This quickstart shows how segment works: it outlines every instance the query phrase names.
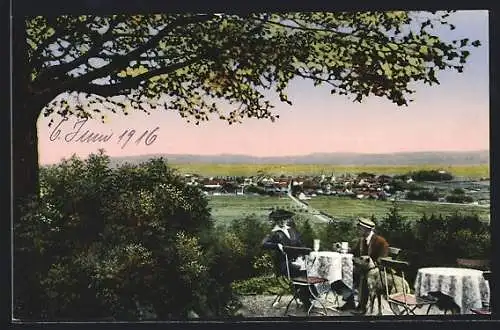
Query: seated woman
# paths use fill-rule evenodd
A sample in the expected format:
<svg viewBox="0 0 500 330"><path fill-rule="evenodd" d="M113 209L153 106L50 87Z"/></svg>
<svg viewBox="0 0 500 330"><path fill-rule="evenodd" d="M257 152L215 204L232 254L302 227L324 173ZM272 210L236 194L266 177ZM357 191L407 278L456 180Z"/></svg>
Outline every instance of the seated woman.
<svg viewBox="0 0 500 330"><path fill-rule="evenodd" d="M288 276L287 271L287 265L283 246L304 247L300 234L295 228L294 226L290 226L294 213L286 210L279 209L270 213L269 218L274 225L271 233L264 238L262 244L263 248L268 249L275 250L274 260L280 274L284 276ZM305 270L301 270L300 266L299 266L294 263L299 255L288 252L288 265L291 277L306 276ZM307 310L311 304L310 299L310 293L307 287L301 287L299 288L299 298Z"/></svg>

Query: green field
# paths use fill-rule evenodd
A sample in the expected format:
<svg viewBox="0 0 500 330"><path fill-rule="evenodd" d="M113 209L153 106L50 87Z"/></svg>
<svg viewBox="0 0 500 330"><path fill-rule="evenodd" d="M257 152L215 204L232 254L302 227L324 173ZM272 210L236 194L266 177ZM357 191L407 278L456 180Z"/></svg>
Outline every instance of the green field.
<svg viewBox="0 0 500 330"><path fill-rule="evenodd" d="M293 209L294 205L293 201L287 197L281 198L277 197L257 196L209 196L209 206L211 209L211 215L216 220L216 224L226 224L236 219L243 218L253 214L264 220L267 218L272 209L277 207L287 209Z"/></svg>
<svg viewBox="0 0 500 330"><path fill-rule="evenodd" d="M191 174L193 173L205 176L250 176L258 174L260 172L270 175L318 175L323 174L328 175L332 173L339 175L345 173L354 173L366 172L389 175L404 174L412 171L438 169L439 170L445 170L451 173L455 176L477 178L490 176L489 171L489 165L458 165L452 166L440 164L431 164L408 166L405 165L397 166L368 165L364 166L345 166L314 164L295 164L291 165L275 164L193 164L178 164L172 163L170 165L178 170L182 174Z"/></svg>
<svg viewBox="0 0 500 330"><path fill-rule="evenodd" d="M355 218L359 216L369 217L373 214L378 219L384 217L392 205L391 201L365 200L358 200L349 198L333 197L315 197L307 202L311 207L324 212L335 218L344 219ZM480 206L464 205L443 204L419 202L400 201L399 204L401 210L401 214L411 220L416 220L422 217L424 214L431 215L432 213L446 215L452 214L458 211L463 214L478 214L481 219L489 220L490 211L489 207Z"/></svg>
<svg viewBox="0 0 500 330"><path fill-rule="evenodd" d="M255 196L236 196L209 196L209 205L212 209L211 213L217 224L228 223L235 219L242 218L249 215L254 214L260 218L265 220L272 209L277 207L297 210L294 203L287 197L281 198L277 197ZM373 214L379 219L383 218L387 213L392 204L391 202L372 200L359 200L348 198L319 196L307 201L309 205L316 210L322 211L337 219L354 219L359 216L369 217ZM457 211L463 214L478 214L481 219L489 221L490 209L487 207L464 205L436 204L437 203L407 202L401 201L399 203L401 210L401 214L412 220L418 219L425 213L429 215L432 213L446 215L452 214ZM318 221L311 215L307 215L314 222Z"/></svg>

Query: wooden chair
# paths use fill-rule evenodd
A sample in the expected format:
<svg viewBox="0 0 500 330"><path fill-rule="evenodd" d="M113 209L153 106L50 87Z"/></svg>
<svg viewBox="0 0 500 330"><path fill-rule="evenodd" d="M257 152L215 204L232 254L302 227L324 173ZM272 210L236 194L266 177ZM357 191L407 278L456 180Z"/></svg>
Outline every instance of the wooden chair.
<svg viewBox="0 0 500 330"><path fill-rule="evenodd" d="M428 314L432 306L436 303L436 299L420 297L412 294L405 284L406 283L405 274L410 263L403 261L395 260L391 258L380 258L380 266L383 270L383 280L385 287L386 298L392 311L396 315L415 315L415 309L428 305L427 314ZM395 284L391 290L389 288L389 279ZM399 285L397 285L397 281L399 281Z"/></svg>
<svg viewBox="0 0 500 330"><path fill-rule="evenodd" d="M491 272L490 270L491 264L490 260L486 259L457 258L456 261L458 267L464 267L468 268L477 269L483 271L483 276L490 284L491 276ZM488 303L486 306L484 303L482 308L474 308L470 310L475 314L482 315L491 315L491 310Z"/></svg>
<svg viewBox="0 0 500 330"><path fill-rule="evenodd" d="M490 270L490 260L486 259L480 259L460 258L456 258L456 263L458 267L462 267L476 269L484 271Z"/></svg>
<svg viewBox="0 0 500 330"><path fill-rule="evenodd" d="M389 247L388 250L388 257L392 258L393 259L397 259L402 249L394 247Z"/></svg>
<svg viewBox="0 0 500 330"><path fill-rule="evenodd" d="M294 294L286 307L284 315L287 315L289 308L293 301L298 301L301 290L305 287L307 287L310 295L311 303L306 314L309 316L314 307L318 304L322 307L323 312L319 314L327 315L327 309L325 303L322 302L315 288L315 285L328 283L328 279L325 278L309 276L308 273L307 266L309 262L309 253L313 250L309 248L301 248L285 246L283 248L285 256L287 269L287 274L293 288ZM305 276L293 277L290 274L288 253L291 253L303 255L305 262Z"/></svg>
<svg viewBox="0 0 500 330"><path fill-rule="evenodd" d="M491 315L491 308L489 303L486 305L484 305L484 303L482 308L472 308L471 310L474 314L481 315ZM492 275L491 271L484 271L483 274L484 279L491 283L492 279ZM490 303L491 301L491 292L490 294Z"/></svg>

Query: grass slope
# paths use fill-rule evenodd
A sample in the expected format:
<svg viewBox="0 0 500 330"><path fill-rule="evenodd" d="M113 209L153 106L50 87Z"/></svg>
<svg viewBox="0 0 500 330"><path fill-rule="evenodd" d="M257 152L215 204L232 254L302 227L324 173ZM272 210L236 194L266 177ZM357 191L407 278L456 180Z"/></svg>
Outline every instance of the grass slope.
<svg viewBox="0 0 500 330"><path fill-rule="evenodd" d="M253 214L263 220L267 220L268 215L272 209L278 207L297 211L293 202L287 197L281 198L277 197L255 196L231 196L208 196L212 216L215 220L216 224L227 224L236 219L245 217ZM392 204L388 201L366 200L358 200L349 198L329 197L318 196L308 201L309 205L313 208L326 213L338 219L354 219L359 216L370 217L373 213L377 219L382 219L388 212ZM489 220L490 210L488 207L484 207L467 205L457 205L417 202L410 202L400 201L401 214L412 220L418 220L425 212L428 216L433 213L445 216L458 212L464 214L477 214L485 221ZM296 213L311 219L312 223L317 223L318 221L315 217L309 214L305 214L300 211Z"/></svg>
<svg viewBox="0 0 500 330"><path fill-rule="evenodd" d="M335 218L344 219L355 218L359 216L369 217L373 214L378 219L383 218L388 212L393 203L389 201L365 200L358 200L349 198L329 197L318 196L308 201L309 205L316 209L327 213ZM429 215L433 214L441 214L444 216L458 212L464 214L478 214L481 219L485 220L489 220L490 211L489 207L485 207L468 205L459 205L417 202L400 201L399 203L402 215L406 217L410 220L416 220L420 218L425 214Z"/></svg>
<svg viewBox="0 0 500 330"><path fill-rule="evenodd" d="M217 224L226 224L236 219L245 217L253 214L256 216L265 220L268 216L272 209L276 207L288 209L293 207L293 202L288 198L271 197L261 196L229 196L224 195L220 196L209 196L208 198L212 216L216 221Z"/></svg>
<svg viewBox="0 0 500 330"><path fill-rule="evenodd" d="M220 195L222 196L209 196L208 199L212 217L217 225L223 224L226 225L236 219L240 219L252 215L257 217L263 221L268 221L268 216L271 211L276 208L280 208L290 210L299 214L306 219L310 219L312 223L319 221L312 214L306 214L303 210L298 208L296 204L288 197L252 196Z"/></svg>

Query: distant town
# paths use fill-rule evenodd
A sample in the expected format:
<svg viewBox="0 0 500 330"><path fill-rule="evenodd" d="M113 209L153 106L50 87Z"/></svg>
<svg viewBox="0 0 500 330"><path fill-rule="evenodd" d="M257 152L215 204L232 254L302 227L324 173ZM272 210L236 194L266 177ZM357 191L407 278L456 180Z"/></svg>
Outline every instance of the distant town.
<svg viewBox="0 0 500 330"><path fill-rule="evenodd" d="M275 176L260 174L248 177L238 176L205 177L195 174L184 174L184 179L188 185L198 186L207 195L248 195L281 196L291 195L303 201L319 196L340 196L358 199L391 200L400 199L455 203L484 204L490 204L490 193L489 178L483 178L474 181L457 179L445 171L420 171L405 175L379 175L365 172L356 174L346 173L339 175L293 176L285 175Z"/></svg>

